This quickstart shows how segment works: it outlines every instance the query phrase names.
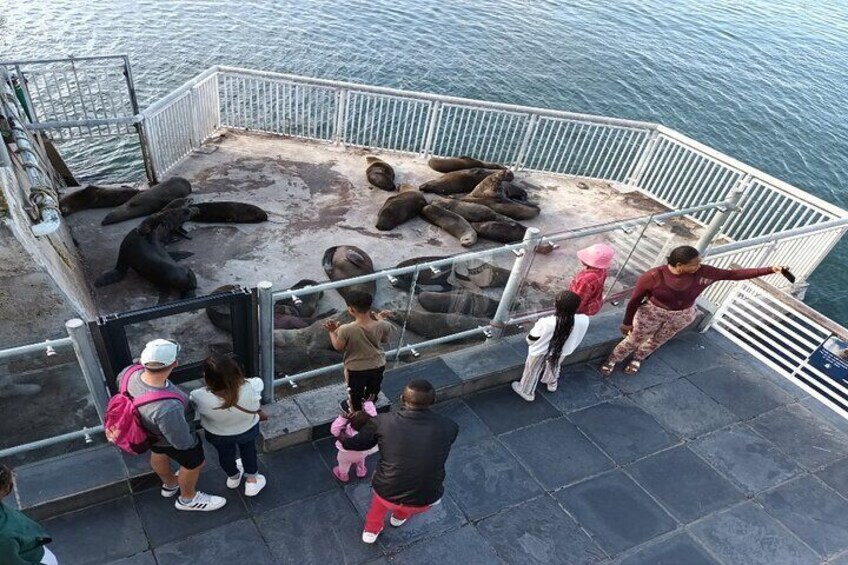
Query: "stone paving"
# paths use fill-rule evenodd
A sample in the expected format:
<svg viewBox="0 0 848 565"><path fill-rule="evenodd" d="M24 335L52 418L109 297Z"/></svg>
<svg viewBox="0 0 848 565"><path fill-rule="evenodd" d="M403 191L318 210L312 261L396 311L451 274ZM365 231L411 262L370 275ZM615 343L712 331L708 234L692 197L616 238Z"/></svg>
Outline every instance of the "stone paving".
<svg viewBox="0 0 848 565"><path fill-rule="evenodd" d="M527 404L504 386L438 405L437 410L457 420L461 431L448 463L444 503L397 529L388 526L374 547L359 540L370 491L366 479L341 485L329 474L336 452L329 438L260 457L269 482L267 489L253 500L224 488L224 474L213 464L202 475L200 488L228 497L225 509L209 514L181 514L155 488L45 521L54 538L53 549L63 564L116 563L138 565L191 563L398 564L598 563L643 564L848 564L848 424L711 331L708 335L687 334L664 346L634 378L618 373L604 381L590 366L567 367L557 393L538 392L535 403Z"/></svg>

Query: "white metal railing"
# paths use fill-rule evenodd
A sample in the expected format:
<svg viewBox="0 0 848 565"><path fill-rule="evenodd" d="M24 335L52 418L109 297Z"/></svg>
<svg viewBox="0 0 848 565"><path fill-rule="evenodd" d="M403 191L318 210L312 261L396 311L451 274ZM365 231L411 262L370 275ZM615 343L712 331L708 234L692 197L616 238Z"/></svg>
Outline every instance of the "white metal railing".
<svg viewBox="0 0 848 565"><path fill-rule="evenodd" d="M709 325L718 331L781 375L788 379L843 417L848 419L848 390L844 383L829 376L810 364L811 355L833 334L844 341L848 341L848 330L804 304L763 281L752 280L737 283Z"/></svg>

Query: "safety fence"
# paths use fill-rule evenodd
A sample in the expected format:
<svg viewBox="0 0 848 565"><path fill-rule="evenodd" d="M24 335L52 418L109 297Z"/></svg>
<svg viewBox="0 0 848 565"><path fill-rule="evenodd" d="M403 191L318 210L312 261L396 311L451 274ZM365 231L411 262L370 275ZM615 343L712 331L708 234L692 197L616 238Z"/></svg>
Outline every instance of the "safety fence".
<svg viewBox="0 0 848 565"><path fill-rule="evenodd" d="M803 303L761 280L752 280L736 284L712 319L711 326L758 359L843 417L848 417L848 330Z"/></svg>

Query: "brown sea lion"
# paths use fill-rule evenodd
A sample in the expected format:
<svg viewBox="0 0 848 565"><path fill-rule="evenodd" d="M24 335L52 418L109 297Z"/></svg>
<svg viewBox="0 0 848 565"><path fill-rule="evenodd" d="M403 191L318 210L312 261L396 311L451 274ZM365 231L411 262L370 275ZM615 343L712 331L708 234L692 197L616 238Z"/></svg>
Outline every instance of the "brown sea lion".
<svg viewBox="0 0 848 565"><path fill-rule="evenodd" d="M196 202L190 198L178 198L167 204L164 209L170 209L188 206L192 208L191 221L202 223L259 223L267 221L267 213L257 206L245 203L228 201Z"/></svg>
<svg viewBox="0 0 848 565"><path fill-rule="evenodd" d="M318 315L313 316L323 292L304 294L299 305L295 305L291 299L281 300L274 305L274 329L298 329L307 327L315 322L336 314L337 310L333 309ZM232 333L230 306L226 304L207 307L205 311L213 325L227 332ZM315 281L304 279L293 285L290 289L319 284ZM212 294L232 291L238 287L234 285L224 285L214 290Z"/></svg>
<svg viewBox="0 0 848 565"><path fill-rule="evenodd" d="M421 192L445 195L468 193L487 177L492 174L492 170L479 168L475 168L456 171L442 175L440 178L426 182L418 187ZM511 180L514 178L511 171L505 171L505 180Z"/></svg>
<svg viewBox="0 0 848 565"><path fill-rule="evenodd" d="M513 201L507 198L476 198L466 195L461 198L462 201L469 202L486 206L498 213L508 217L513 220L529 220L539 215L540 211L538 206L529 203L525 204Z"/></svg>
<svg viewBox="0 0 848 565"><path fill-rule="evenodd" d="M421 209L421 216L429 222L443 229L459 240L462 246L469 247L475 244L477 240L477 236L476 232L470 224L461 216L449 210L432 205L428 205Z"/></svg>
<svg viewBox="0 0 848 565"><path fill-rule="evenodd" d="M354 246L335 246L327 249L323 256L322 263L324 270L331 281L341 280L373 273L374 269L372 260L364 251ZM337 289L340 295L347 300L350 292L356 290L369 293L373 297L376 292L376 283L372 281L365 283L343 287Z"/></svg>
<svg viewBox="0 0 848 565"><path fill-rule="evenodd" d="M504 182L509 171L497 171L489 175L479 183L475 187L468 196L472 198L500 198L505 197L504 190L502 184Z"/></svg>
<svg viewBox="0 0 848 565"><path fill-rule="evenodd" d="M496 212L490 208L483 205L450 198L435 198L430 204L447 209L463 217L471 223L489 221L511 221L511 219Z"/></svg>
<svg viewBox="0 0 848 565"><path fill-rule="evenodd" d="M423 292L418 295L418 301L424 309L430 312L460 314L491 319L496 313L498 306L498 301L479 293L460 290L448 292Z"/></svg>
<svg viewBox="0 0 848 565"><path fill-rule="evenodd" d="M529 196L526 189L513 182L503 182L502 186L505 196L514 201L522 203L529 203Z"/></svg>
<svg viewBox="0 0 848 565"><path fill-rule="evenodd" d="M502 164L484 162L467 156L461 156L456 158L439 158L435 157L428 160L428 166L434 170L443 173L447 173L455 171L474 168L495 169L506 169Z"/></svg>
<svg viewBox="0 0 848 565"><path fill-rule="evenodd" d="M416 283L416 292L419 292L426 288L434 287L440 290L449 290L454 287L447 282L451 272L450 267L446 267L435 273L429 269L424 269L419 271ZM446 258L445 256L424 256L405 260L397 264L394 268L400 268ZM397 275L398 282L396 286L404 290L409 291L412 284L413 274Z"/></svg>
<svg viewBox="0 0 848 565"><path fill-rule="evenodd" d="M511 220L505 221L495 221L471 222L472 226L478 234L479 237L502 243L513 243L522 241L527 228L521 224Z"/></svg>
<svg viewBox="0 0 848 565"><path fill-rule="evenodd" d="M422 208L427 205L426 199L420 192L414 191L407 191L388 198L378 213L378 219L376 223L376 229L383 231L390 230L411 219L418 216Z"/></svg>
<svg viewBox="0 0 848 565"><path fill-rule="evenodd" d="M164 247L164 242L172 235L188 220L191 213L188 208L178 208L160 212L152 215L127 234L121 244L115 269L105 273L95 280L94 285L100 287L118 282L123 279L130 267L142 277L152 282L164 291L173 289L179 291L181 298L193 297L197 285L195 275L190 268L178 265L175 261L191 256L191 253L179 252L168 252Z"/></svg>
<svg viewBox="0 0 848 565"><path fill-rule="evenodd" d="M366 159L368 166L366 170L366 177L371 185L380 189L388 191L395 191L397 188L394 182L395 178L395 173L392 167L387 163L376 157L368 156Z"/></svg>
<svg viewBox="0 0 848 565"><path fill-rule="evenodd" d="M140 192L104 217L101 224L108 225L134 218L152 214L161 210L169 203L175 199L184 197L191 193L191 185L186 179L179 177L173 177L153 187Z"/></svg>
<svg viewBox="0 0 848 565"><path fill-rule="evenodd" d="M433 339L479 327L484 327L489 324L489 320L484 318L455 314L436 313L414 308L408 311L402 310L395 311L391 319L400 324L406 322L407 329L426 339Z"/></svg>
<svg viewBox="0 0 848 565"><path fill-rule="evenodd" d="M74 192L62 198L59 204L61 213L66 216L78 211L86 209L103 208L109 208L122 205L132 198L140 193L138 189L126 186L112 187L104 187L92 185Z"/></svg>

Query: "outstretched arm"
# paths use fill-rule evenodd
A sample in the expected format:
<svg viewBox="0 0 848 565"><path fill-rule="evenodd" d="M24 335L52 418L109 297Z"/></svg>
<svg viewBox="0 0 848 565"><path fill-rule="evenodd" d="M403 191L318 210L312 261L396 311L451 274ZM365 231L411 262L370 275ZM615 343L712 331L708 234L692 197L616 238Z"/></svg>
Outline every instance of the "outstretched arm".
<svg viewBox="0 0 848 565"><path fill-rule="evenodd" d="M342 445L346 450L357 451L366 451L372 448L378 444L379 431L377 422L377 418L372 418L358 433L356 436L340 439Z"/></svg>

